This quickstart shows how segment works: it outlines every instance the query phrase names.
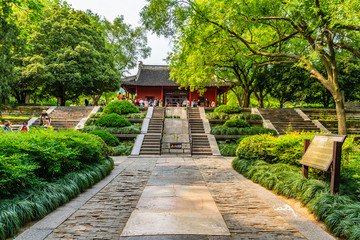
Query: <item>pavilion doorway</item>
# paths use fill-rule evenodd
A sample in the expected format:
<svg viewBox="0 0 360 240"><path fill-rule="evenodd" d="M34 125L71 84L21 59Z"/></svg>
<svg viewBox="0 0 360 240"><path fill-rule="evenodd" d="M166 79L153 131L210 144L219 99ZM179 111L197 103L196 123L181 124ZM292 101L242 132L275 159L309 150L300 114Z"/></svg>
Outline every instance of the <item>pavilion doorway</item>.
<svg viewBox="0 0 360 240"><path fill-rule="evenodd" d="M164 91L165 102L166 106L171 107L182 106L183 101L188 99L188 91L176 90L167 90L169 91Z"/></svg>

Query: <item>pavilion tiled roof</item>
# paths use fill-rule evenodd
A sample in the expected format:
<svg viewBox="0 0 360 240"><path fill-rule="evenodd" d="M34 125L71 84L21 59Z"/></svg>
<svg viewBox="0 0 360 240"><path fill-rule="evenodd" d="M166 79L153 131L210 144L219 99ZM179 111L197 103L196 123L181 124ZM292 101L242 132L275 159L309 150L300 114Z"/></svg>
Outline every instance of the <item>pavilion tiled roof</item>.
<svg viewBox="0 0 360 240"><path fill-rule="evenodd" d="M134 86L173 86L177 87L182 86L175 81L171 81L170 78L170 73L171 69L166 65L144 65L140 61L139 68L137 75L123 78L123 85ZM219 85L224 86L230 86L230 84L228 83L223 82ZM218 85L214 82L213 84L209 84L209 86L214 86Z"/></svg>
<svg viewBox="0 0 360 240"><path fill-rule="evenodd" d="M170 72L171 70L165 65L144 65L140 64L139 66L139 70L137 75L129 77L123 79L123 84L127 85L142 86L180 86L180 84L170 80Z"/></svg>

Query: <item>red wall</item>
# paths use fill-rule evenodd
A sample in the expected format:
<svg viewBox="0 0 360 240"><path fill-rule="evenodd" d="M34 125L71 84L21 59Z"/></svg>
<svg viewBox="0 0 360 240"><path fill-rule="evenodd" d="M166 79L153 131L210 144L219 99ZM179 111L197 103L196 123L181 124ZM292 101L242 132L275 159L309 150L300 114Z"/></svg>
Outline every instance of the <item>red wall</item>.
<svg viewBox="0 0 360 240"><path fill-rule="evenodd" d="M138 98L142 98L144 101L147 96L153 96L155 101L156 98L161 99L161 87L138 87L137 91L138 95Z"/></svg>

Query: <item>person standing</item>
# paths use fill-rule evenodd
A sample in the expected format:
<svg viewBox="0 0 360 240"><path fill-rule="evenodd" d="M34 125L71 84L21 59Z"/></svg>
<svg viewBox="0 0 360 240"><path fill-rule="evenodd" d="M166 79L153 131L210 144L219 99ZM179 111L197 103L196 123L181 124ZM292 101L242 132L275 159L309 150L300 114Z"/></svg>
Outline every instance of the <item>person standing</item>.
<svg viewBox="0 0 360 240"><path fill-rule="evenodd" d="M9 121L5 121L4 123L4 127L1 129L5 132L13 132L13 129L11 127L11 122Z"/></svg>
<svg viewBox="0 0 360 240"><path fill-rule="evenodd" d="M214 100L213 102L212 100L211 107L214 108L215 108L216 105Z"/></svg>
<svg viewBox="0 0 360 240"><path fill-rule="evenodd" d="M24 121L22 126L18 128L20 129L17 130L22 131L29 131L30 130L28 126L28 122L26 121Z"/></svg>
<svg viewBox="0 0 360 240"><path fill-rule="evenodd" d="M51 125L51 118L45 110L42 113L41 117L40 118L40 126L47 128L49 128Z"/></svg>
<svg viewBox="0 0 360 240"><path fill-rule="evenodd" d="M196 103L195 98L192 102L192 107L196 107Z"/></svg>
<svg viewBox="0 0 360 240"><path fill-rule="evenodd" d="M146 107L148 107L149 103L147 99L148 98L145 98L144 105Z"/></svg>
<svg viewBox="0 0 360 240"><path fill-rule="evenodd" d="M206 107L209 107L210 103L208 98L207 97L205 101Z"/></svg>
<svg viewBox="0 0 360 240"><path fill-rule="evenodd" d="M88 99L85 99L84 104L84 106L89 106L89 102Z"/></svg>
<svg viewBox="0 0 360 240"><path fill-rule="evenodd" d="M163 107L163 102L161 98L159 101L159 107Z"/></svg>
<svg viewBox="0 0 360 240"><path fill-rule="evenodd" d="M200 99L198 99L197 104L198 107L201 107L201 103Z"/></svg>

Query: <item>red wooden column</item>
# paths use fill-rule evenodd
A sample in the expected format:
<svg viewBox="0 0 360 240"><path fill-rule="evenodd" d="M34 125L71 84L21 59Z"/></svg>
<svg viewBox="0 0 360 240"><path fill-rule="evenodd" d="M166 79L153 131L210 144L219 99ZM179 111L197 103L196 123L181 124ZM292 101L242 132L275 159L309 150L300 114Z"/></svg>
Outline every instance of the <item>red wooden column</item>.
<svg viewBox="0 0 360 240"><path fill-rule="evenodd" d="M162 85L161 90L161 100L163 103L163 107L164 105L164 88Z"/></svg>
<svg viewBox="0 0 360 240"><path fill-rule="evenodd" d="M193 106L192 105L192 99L191 90L189 87L189 103L190 101L189 107Z"/></svg>
<svg viewBox="0 0 360 240"><path fill-rule="evenodd" d="M217 107L217 89L215 89L215 107Z"/></svg>

